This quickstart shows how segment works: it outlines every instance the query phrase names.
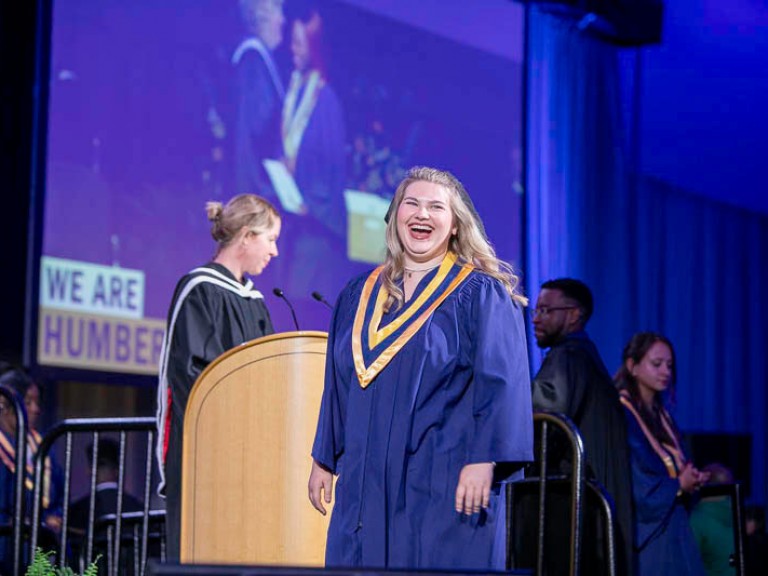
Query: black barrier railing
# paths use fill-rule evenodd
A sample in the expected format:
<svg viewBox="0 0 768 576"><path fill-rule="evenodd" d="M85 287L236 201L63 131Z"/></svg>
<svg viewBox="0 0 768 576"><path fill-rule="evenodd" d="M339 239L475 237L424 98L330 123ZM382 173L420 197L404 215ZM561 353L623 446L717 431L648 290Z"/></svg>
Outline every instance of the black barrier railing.
<svg viewBox="0 0 768 576"><path fill-rule="evenodd" d="M605 556L609 576L617 576L615 521L613 508L611 504L612 501L605 488L599 483L593 480L587 479L587 486L594 492L598 499L603 519L606 537ZM631 562L631 559L626 560Z"/></svg>
<svg viewBox="0 0 768 576"><path fill-rule="evenodd" d="M606 491L598 482L585 478L584 485L590 495L594 496L599 511L604 537L603 555L600 560L604 563L604 569L599 573L611 576L617 576L616 559L615 520L611 500ZM536 556L539 560L536 574L543 574L541 565L548 554L558 554L561 552L548 549L544 542L545 524L549 524L552 519L547 518L544 523L537 519L537 551L541 551L541 556ZM561 486L572 487L570 475L549 475L546 480L547 490L554 490ZM523 487L530 484L539 488L540 482L538 476L530 476L517 482L512 486ZM571 538L568 545L571 552L574 548L580 552L583 550L583 543L574 543ZM510 503L509 517L512 518L514 514L514 504ZM510 557L509 566L513 565L514 552L509 551ZM580 560L575 569L582 571L583 567ZM514 537L510 536L510 549L514 544ZM514 523L510 528L510 534L514 531ZM590 499L585 497L582 502L590 502ZM523 529L533 529L529 524ZM584 529L580 529L580 535L585 534ZM581 523L583 526L583 515Z"/></svg>
<svg viewBox="0 0 768 576"><path fill-rule="evenodd" d="M37 546L42 504L42 491L45 460L57 440L64 437L64 485L61 536L58 545L57 563L63 568L67 561L69 530L69 506L72 472L73 439L75 435L92 435L93 448L89 487L89 500L87 526L81 554L83 562L87 564L94 560L94 539L96 532L96 520L95 516L98 454L101 435L106 433L117 434L119 450L116 509L111 521L112 537L109 544L107 574L117 576L120 563L116 560L121 557L124 522L129 521L135 526L141 525L140 547L134 549L139 567L137 574L144 574L147 561L150 522L157 522L158 515L164 517L164 512L153 511L149 509L154 448L156 433L156 420L152 418L95 418L91 419L68 419L58 424L44 437L35 459L35 474L33 508L33 529L30 538L30 553L33 554ZM128 433L144 433L146 440L146 452L143 497L143 510L137 518L122 510L125 491L126 440Z"/></svg>
<svg viewBox="0 0 768 576"><path fill-rule="evenodd" d="M11 554L13 558L13 576L20 576L22 566L22 538L25 515L25 483L27 436L27 413L23 402L14 390L4 385L0 385L0 393L9 405L3 409L13 410L16 416L15 441L15 469L13 477L13 486L11 524L0 527L0 534L11 534Z"/></svg>
<svg viewBox="0 0 768 576"><path fill-rule="evenodd" d="M568 569L559 564L558 572L578 576L582 570L584 512L587 500L585 490L595 498L604 536L604 547L602 560L605 564L605 573L616 576L616 560L614 524L614 514L610 498L600 484L586 478L585 454L581 435L571 420L562 414L547 412L535 412L533 417L536 446L533 463L529 468L525 478L512 484L509 489L508 568L519 568L523 565L533 568L537 575L547 574L547 558L561 557L561 551L548 549L554 544L547 537L549 526L554 521L548 514L556 509L547 504L555 495L564 509L565 503L560 496L567 489L569 534L568 543L569 556ZM535 491L537 505L535 519L527 513L533 507L526 504ZM520 544L520 534L514 531L533 531L535 523L535 542L525 535L525 544ZM557 470L550 470L553 461L557 462ZM568 469L562 470L563 462L568 463ZM562 454L564 436L566 451ZM515 526L516 522L522 522L525 526ZM564 520L558 511L557 520ZM521 505L523 512L514 509ZM531 557L531 552L535 547L535 554ZM553 459L551 451L556 451ZM549 566L550 572L555 567Z"/></svg>
<svg viewBox="0 0 768 576"><path fill-rule="evenodd" d="M570 552L570 576L578 576L580 557L583 487L585 478L584 455L584 449L582 440L578 430L571 420L564 415L546 412L534 412L534 427L540 427L540 441L538 458L539 470L538 480L539 484L538 539L536 570L539 575L544 574L544 563L546 516L546 502L548 475L548 460L547 456L550 424L555 426L566 435L571 447L571 524L569 548Z"/></svg>
<svg viewBox="0 0 768 576"><path fill-rule="evenodd" d="M536 522L535 558L533 564L537 575L547 574L546 557L554 555L559 557L560 551L547 549L547 536L549 524L553 521L547 514L547 503L555 493L559 494L561 488L567 488L569 495L569 536L568 541L569 559L567 573L576 576L582 571L582 557L584 529L584 513L588 492L596 501L604 536L603 560L605 572L610 576L616 576L616 539L614 527L614 514L610 497L599 483L586 477L584 446L579 430L566 415L550 412L534 412L533 418L536 443L533 465L526 477L510 486L510 496L514 495L516 489L531 487L537 492L537 512L535 520L528 517L524 526L516 526L512 519L515 515L514 506L520 503L511 496L509 500L509 552L508 567L516 567L515 548L517 541L513 536L513 530L532 530L531 523ZM567 454L556 453L556 458L551 458L550 452L553 448L551 440L555 432L559 434L557 449L562 448L560 440L564 435L567 448ZM570 463L570 470L564 473L561 467L563 462ZM557 463L558 469L552 473L549 468L554 459ZM560 565L560 572L565 573L566 569ZM562 520L561 515L555 520Z"/></svg>
<svg viewBox="0 0 768 576"><path fill-rule="evenodd" d="M146 547L141 545L141 540L144 536L139 534L139 530L143 530L145 519L144 514L139 512L126 512L122 514L121 520L126 533L131 533L128 537L133 550L142 550L141 554L133 554L132 563L133 574L143 574L147 565L148 551L151 543L156 542L158 550L152 555L162 561L166 561L165 516L165 510L149 510L148 524L150 529L148 534ZM114 543L116 536L116 527L118 519L116 514L107 514L96 520L95 528L98 533L102 528L105 532L105 545L107 552L107 565L110 573L120 573L120 558L113 556L112 552L115 548Z"/></svg>

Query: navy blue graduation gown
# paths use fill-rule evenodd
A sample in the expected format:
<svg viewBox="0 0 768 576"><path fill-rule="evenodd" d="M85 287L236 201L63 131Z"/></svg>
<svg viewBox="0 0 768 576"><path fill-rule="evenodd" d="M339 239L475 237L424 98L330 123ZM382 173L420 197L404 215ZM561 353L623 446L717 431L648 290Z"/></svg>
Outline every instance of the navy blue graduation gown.
<svg viewBox="0 0 768 576"><path fill-rule="evenodd" d="M325 386L317 431L312 453L314 459L337 474L335 501L328 534L326 560L328 566L447 569L505 569L506 516L503 485L518 469L517 464L532 460L532 414L529 374L522 312L498 281L475 270L441 305L365 389L359 384L354 366L351 341L355 314L366 277L351 282L343 291L335 308L328 345ZM490 507L469 517L455 512L455 493L461 469L468 463L497 462ZM408 308L408 302L400 311L384 314L380 326L386 326ZM419 285L411 301L415 300L436 272L431 272Z"/></svg>
<svg viewBox="0 0 768 576"><path fill-rule="evenodd" d="M689 521L688 513L683 502L677 495L680 485L678 479L670 477L662 460L653 449L631 412L626 410L628 434L631 458L632 478L636 518L636 545L638 550L639 576L704 576L705 571Z"/></svg>

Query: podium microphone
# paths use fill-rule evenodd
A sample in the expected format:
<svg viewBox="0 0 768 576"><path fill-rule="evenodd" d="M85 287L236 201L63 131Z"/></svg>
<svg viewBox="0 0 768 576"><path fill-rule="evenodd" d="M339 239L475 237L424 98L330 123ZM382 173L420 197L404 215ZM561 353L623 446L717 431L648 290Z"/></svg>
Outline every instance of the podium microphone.
<svg viewBox="0 0 768 576"><path fill-rule="evenodd" d="M296 316L294 309L290 302L286 296L283 290L277 287L273 288L273 294L285 301L290 310L295 327L297 331L300 331L299 325Z"/></svg>
<svg viewBox="0 0 768 576"><path fill-rule="evenodd" d="M334 308L333 307L319 292L315 291L310 295L317 301L323 304L332 310Z"/></svg>

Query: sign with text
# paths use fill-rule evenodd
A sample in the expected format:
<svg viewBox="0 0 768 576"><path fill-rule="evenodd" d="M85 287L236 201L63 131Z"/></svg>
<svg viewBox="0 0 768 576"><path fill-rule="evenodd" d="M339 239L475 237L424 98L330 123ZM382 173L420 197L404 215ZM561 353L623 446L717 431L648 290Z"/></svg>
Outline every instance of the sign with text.
<svg viewBox="0 0 768 576"><path fill-rule="evenodd" d="M40 364L94 370L102 370L144 374L156 374L165 327L164 319L144 318L144 275L142 271L43 256L41 266L40 291L41 304L38 331L38 360Z"/></svg>
<svg viewBox="0 0 768 576"><path fill-rule="evenodd" d="M44 256L41 260L40 303L42 307L85 312L130 318L142 318L144 309L144 273L140 271Z"/></svg>

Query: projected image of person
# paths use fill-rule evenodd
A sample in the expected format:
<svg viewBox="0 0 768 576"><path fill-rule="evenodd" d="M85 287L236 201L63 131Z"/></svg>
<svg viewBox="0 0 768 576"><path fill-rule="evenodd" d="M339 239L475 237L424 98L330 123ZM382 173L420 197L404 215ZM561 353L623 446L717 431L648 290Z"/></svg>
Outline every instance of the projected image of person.
<svg viewBox="0 0 768 576"><path fill-rule="evenodd" d="M14 391L23 402L27 417L27 434L26 465L22 467L25 478L25 503L27 514L31 515L34 478L34 460L43 438L38 429L42 406L40 388L23 369L14 366L5 362L0 362L0 383ZM16 437L17 415L4 396L0 396L0 526L10 526L13 515L12 503L14 474L17 467L16 456ZM61 470L50 455L44 462L44 478L42 488L42 530L40 534L41 546L45 548L53 546L60 532L62 523L62 479ZM0 539L0 574L11 573L13 560L10 550L11 538L3 535Z"/></svg>
<svg viewBox="0 0 768 576"><path fill-rule="evenodd" d="M303 203L296 216L287 216L286 226L291 230L290 271L289 285L296 294L307 295L313 290L335 296L341 287L337 283L336 269L344 263L340 257L345 253L346 215L343 193L345 181L345 134L343 114L338 97L328 82L322 37L323 24L318 12L313 12L306 20L298 19L293 22L291 45L294 67L283 107L281 131L284 164L292 174L303 197Z"/></svg>
<svg viewBox="0 0 768 576"><path fill-rule="evenodd" d="M242 343L275 332L262 295L245 275L260 275L278 253L277 242L281 228L281 217L272 205L258 196L247 194L234 197L225 206L218 202L209 202L206 206L208 218L212 223L211 234L217 245L216 253L212 261L189 272L177 284L168 315L167 328L160 359L158 399L158 456L161 473L160 492L166 496L166 525L168 558L174 560L179 558L182 436L185 409L192 386L206 366L224 352Z"/></svg>
<svg viewBox="0 0 768 576"><path fill-rule="evenodd" d="M273 157L279 149L280 115L285 89L271 53L282 43L285 19L283 12L283 0L239 0L241 12L247 35L232 55L232 63L235 68L235 85L236 111L234 143L236 190L240 193L257 193L272 201L277 200L262 164L264 159Z"/></svg>
<svg viewBox="0 0 768 576"><path fill-rule="evenodd" d="M386 229L387 253L385 264L346 285L335 307L329 338L324 392L312 454L313 464L308 485L310 501L322 514L332 498L333 476L338 475L326 549L326 565L403 568L503 570L505 565L506 516L504 483L514 479L521 463L532 459L532 411L529 374L522 309L527 300L517 291L518 279L497 256L462 184L450 173L431 168L412 168L395 192Z"/></svg>
<svg viewBox="0 0 768 576"><path fill-rule="evenodd" d="M704 575L705 571L689 521L687 507L689 496L707 482L709 474L698 470L686 457L681 446L680 432L665 405L665 397L673 391L676 375L674 350L670 341L662 335L650 332L642 332L634 335L624 349L622 365L615 378L627 416L636 522L635 534L640 576L683 575Z"/></svg>

